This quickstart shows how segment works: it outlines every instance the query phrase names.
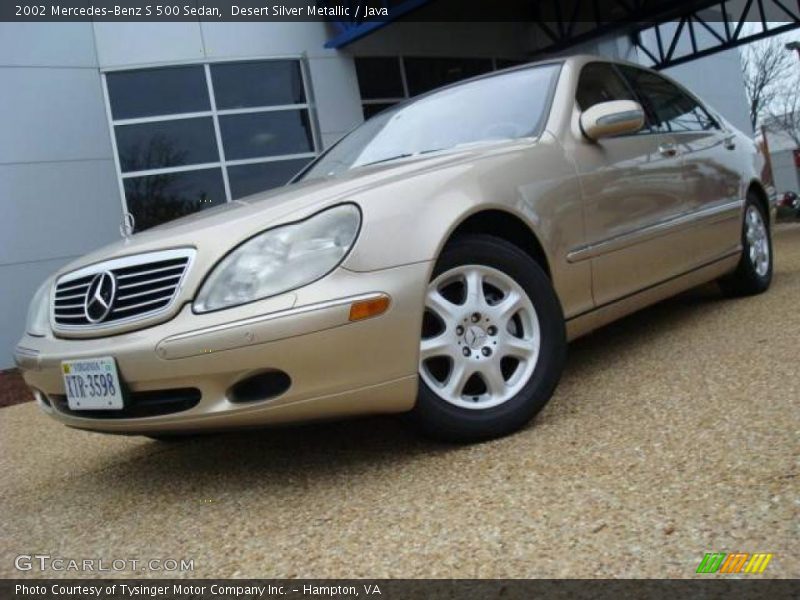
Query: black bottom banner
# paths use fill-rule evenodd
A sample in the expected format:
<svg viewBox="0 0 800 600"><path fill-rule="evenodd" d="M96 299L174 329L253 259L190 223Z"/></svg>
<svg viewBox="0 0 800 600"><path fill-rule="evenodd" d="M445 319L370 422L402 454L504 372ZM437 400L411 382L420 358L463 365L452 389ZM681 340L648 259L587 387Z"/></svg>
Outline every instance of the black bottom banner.
<svg viewBox="0 0 800 600"><path fill-rule="evenodd" d="M606 599L674 599L685 600L689 598L746 600L755 599L786 600L800 598L800 580L708 579L686 580L396 580L381 579L369 580L294 580L242 579L220 580L207 579L185 580L66 579L58 580L0 579L0 600L142 600L146 599L171 600L255 600L279 598L316 598L401 600L410 599L497 599L571 598L599 600Z"/></svg>

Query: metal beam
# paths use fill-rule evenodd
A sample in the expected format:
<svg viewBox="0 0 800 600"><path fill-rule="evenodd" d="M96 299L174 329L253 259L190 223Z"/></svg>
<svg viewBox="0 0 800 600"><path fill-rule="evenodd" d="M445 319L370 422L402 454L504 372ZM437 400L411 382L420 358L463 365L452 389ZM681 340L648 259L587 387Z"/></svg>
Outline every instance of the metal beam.
<svg viewBox="0 0 800 600"><path fill-rule="evenodd" d="M664 20L637 29L631 33L632 42L650 61L652 68L661 69L678 65L719 52L773 36L800 27L800 1L791 0L791 6L784 0L747 0L736 2L732 0L718 0L715 4L702 10L688 10L680 16L680 22L668 38L668 51L664 53L663 28ZM696 24L709 34L708 42L700 48L696 35ZM717 10L722 18L718 21L711 20L704 12L709 8ZM760 31L745 33L745 25L748 21L760 24ZM687 52L675 53L678 47L691 49ZM750 19L750 14L755 7L757 14ZM719 28L714 28L710 23L716 23ZM778 22L777 17L784 19Z"/></svg>
<svg viewBox="0 0 800 600"><path fill-rule="evenodd" d="M680 19L692 11L698 11L720 2L722 0L683 0L679 2L672 0L529 0L534 17L531 24L543 34L542 43L536 50L537 54L563 50L582 42L591 40L615 32L628 32L644 24L650 25ZM656 53L650 48L650 53ZM659 55L663 54L663 48Z"/></svg>
<svg viewBox="0 0 800 600"><path fill-rule="evenodd" d="M653 68L662 69L771 36L800 26L800 0L518 0L515 5L529 7L526 17L538 31L540 44L534 54L557 52L612 33L629 33L632 41L651 62ZM341 48L426 5L433 4L434 0L371 0L390 9L389 16L366 19L354 12L355 5L365 5L364 0L344 0L350 4L349 17L330 21L337 33L324 45L329 48ZM748 21L759 24L762 31L746 34L745 25ZM324 4L334 0L318 0ZM448 0L459 6L457 0Z"/></svg>

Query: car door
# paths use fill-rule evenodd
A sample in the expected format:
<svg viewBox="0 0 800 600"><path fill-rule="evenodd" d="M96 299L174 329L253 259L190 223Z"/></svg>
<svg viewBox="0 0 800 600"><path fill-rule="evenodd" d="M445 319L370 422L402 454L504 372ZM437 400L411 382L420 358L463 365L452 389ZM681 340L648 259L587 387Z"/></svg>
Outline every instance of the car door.
<svg viewBox="0 0 800 600"><path fill-rule="evenodd" d="M711 262L736 249L738 244L742 203L742 184L740 158L736 151L737 135L720 124L700 102L679 86L656 73L620 64L620 70L634 88L646 101L658 120L658 126L673 136L677 151L682 158L687 204L686 213L674 226L689 257L687 268L695 268Z"/></svg>
<svg viewBox="0 0 800 600"><path fill-rule="evenodd" d="M592 62L582 68L576 88L576 114L599 102L614 100L636 100L642 103L647 116L647 124L639 133L602 139L595 143L584 139L575 144L573 151L584 203L586 243L567 257L572 262L591 260L594 304L600 306L634 293L671 277L685 268L688 258L665 225L690 209L682 167L682 160L673 135L659 126L648 106L633 90L612 63Z"/></svg>

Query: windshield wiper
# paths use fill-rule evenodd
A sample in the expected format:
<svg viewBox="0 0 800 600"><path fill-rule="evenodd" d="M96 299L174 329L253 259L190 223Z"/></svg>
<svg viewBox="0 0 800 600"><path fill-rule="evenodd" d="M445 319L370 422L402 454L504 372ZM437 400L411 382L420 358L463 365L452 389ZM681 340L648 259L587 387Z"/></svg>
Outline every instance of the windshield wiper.
<svg viewBox="0 0 800 600"><path fill-rule="evenodd" d="M356 165L360 167L378 164L390 161L399 159L419 156L425 154L445 150L448 148L438 148L434 149L424 150L420 151L411 153L405 153L392 156L367 163Z"/></svg>
<svg viewBox="0 0 800 600"><path fill-rule="evenodd" d="M366 166L378 164L398 159L411 157L416 155L416 153L405 153L401 154L392 156L374 161L357 165L358 166Z"/></svg>
<svg viewBox="0 0 800 600"><path fill-rule="evenodd" d="M487 140L480 140L472 142L466 142L447 147L424 150L412 153L405 153L392 156L367 163L364 163L356 166L365 166L378 164L399 159L413 157L425 154L450 150L463 150L473 148L479 148L483 146L497 144L510 141L514 138L496 138Z"/></svg>
<svg viewBox="0 0 800 600"><path fill-rule="evenodd" d="M478 148L485 146L498 144L507 142L512 140L515 138L493 138L489 139L479 140L457 144L448 149L457 149L461 150L465 149Z"/></svg>

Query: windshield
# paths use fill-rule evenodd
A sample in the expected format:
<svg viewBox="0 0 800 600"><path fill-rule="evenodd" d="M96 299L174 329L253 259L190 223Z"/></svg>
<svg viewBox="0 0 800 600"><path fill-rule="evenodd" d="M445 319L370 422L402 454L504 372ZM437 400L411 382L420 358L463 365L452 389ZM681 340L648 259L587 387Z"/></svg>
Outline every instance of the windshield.
<svg viewBox="0 0 800 600"><path fill-rule="evenodd" d="M513 139L538 135L546 119L551 94L561 65L555 63L526 68L476 80L436 91L382 112L355 129L323 155L297 178L304 180L332 176L356 167L482 142Z"/></svg>

